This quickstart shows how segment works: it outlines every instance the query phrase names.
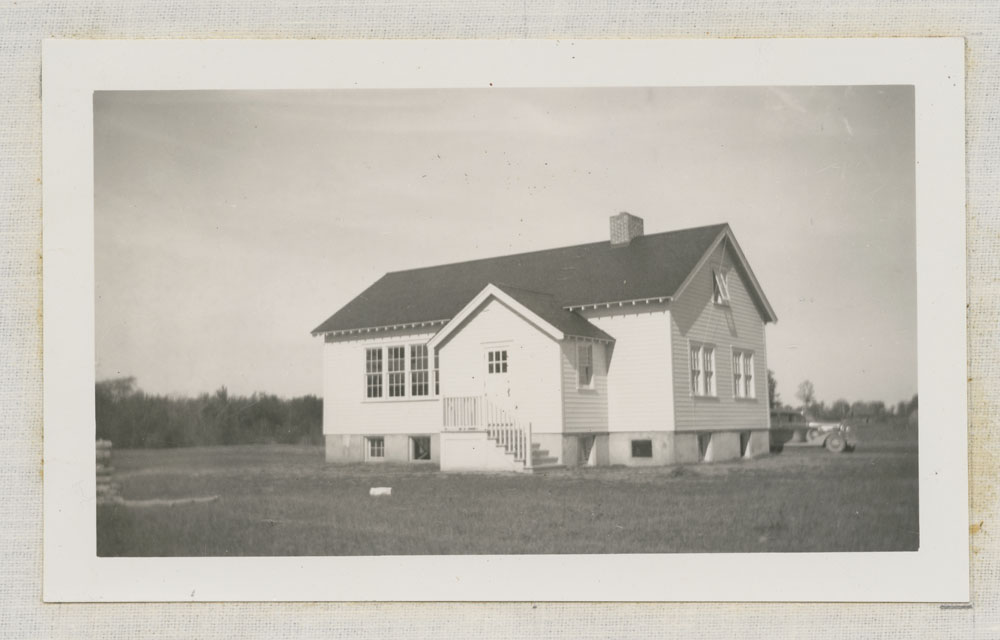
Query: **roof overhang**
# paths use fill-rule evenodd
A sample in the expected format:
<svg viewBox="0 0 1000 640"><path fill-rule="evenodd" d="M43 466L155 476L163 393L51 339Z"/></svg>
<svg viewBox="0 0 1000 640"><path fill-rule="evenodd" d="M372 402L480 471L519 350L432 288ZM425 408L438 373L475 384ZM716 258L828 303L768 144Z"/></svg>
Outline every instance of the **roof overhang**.
<svg viewBox="0 0 1000 640"><path fill-rule="evenodd" d="M591 309L595 310L598 309L622 308L628 306L669 303L673 300L673 296L659 296L653 297L614 301L595 303L589 303L566 305L563 308L569 311L575 311Z"/></svg>
<svg viewBox="0 0 1000 640"><path fill-rule="evenodd" d="M571 334L565 334L565 338L568 340L572 340L584 342L591 342L603 344L612 344L616 343L616 339L587 336L583 336Z"/></svg>
<svg viewBox="0 0 1000 640"><path fill-rule="evenodd" d="M428 348L434 350L461 326L464 321L472 316L480 306L490 298L495 298L525 318L555 340L562 340L567 337L565 333L541 317L498 287L491 283L486 286L457 314L428 341Z"/></svg>
<svg viewBox="0 0 1000 640"><path fill-rule="evenodd" d="M360 334L376 333L395 330L401 330L425 328L430 328L446 324L448 319L433 320L404 323L389 325L325 331L314 331L310 333L314 336L346 336Z"/></svg>

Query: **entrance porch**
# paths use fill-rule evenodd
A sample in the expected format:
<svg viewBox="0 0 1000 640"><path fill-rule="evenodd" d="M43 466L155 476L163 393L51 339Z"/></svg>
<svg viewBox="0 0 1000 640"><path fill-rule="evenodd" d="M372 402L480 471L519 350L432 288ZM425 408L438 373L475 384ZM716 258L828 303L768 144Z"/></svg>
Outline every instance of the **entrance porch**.
<svg viewBox="0 0 1000 640"><path fill-rule="evenodd" d="M439 458L441 471L512 471L531 472L541 469L557 467L557 459L533 441L532 423L517 414L515 410L487 396L458 396L441 398L443 411Z"/></svg>

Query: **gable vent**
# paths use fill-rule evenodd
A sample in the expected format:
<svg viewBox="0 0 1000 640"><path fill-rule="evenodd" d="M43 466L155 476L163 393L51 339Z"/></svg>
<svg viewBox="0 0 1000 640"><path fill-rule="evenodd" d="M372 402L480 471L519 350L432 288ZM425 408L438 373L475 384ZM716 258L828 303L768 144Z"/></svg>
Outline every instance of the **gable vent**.
<svg viewBox="0 0 1000 640"><path fill-rule="evenodd" d="M643 236L644 232L643 227L643 219L623 211L616 215L610 217L610 241L612 246L627 246L635 238Z"/></svg>

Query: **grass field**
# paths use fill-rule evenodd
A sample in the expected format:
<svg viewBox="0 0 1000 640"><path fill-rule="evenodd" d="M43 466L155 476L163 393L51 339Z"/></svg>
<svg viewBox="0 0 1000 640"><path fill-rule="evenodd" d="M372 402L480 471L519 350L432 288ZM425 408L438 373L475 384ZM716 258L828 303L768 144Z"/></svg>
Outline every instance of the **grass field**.
<svg viewBox="0 0 1000 640"><path fill-rule="evenodd" d="M205 556L745 552L917 550L919 544L917 450L915 437L869 429L854 453L835 455L819 449L786 449L783 453L749 461L645 469L585 468L530 475L445 474L430 466L326 465L321 448L274 445L115 451L113 461L124 498L128 500L220 496L212 503L165 506L100 506L97 513L98 556ZM392 497L370 498L369 487L392 486Z"/></svg>

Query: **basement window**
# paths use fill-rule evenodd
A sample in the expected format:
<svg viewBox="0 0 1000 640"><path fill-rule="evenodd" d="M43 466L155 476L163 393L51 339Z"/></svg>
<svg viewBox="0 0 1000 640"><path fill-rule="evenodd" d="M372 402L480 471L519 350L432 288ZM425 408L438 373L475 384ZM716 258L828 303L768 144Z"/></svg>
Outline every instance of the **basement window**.
<svg viewBox="0 0 1000 640"><path fill-rule="evenodd" d="M633 458L652 458L652 441L647 439L645 440L631 440L631 450Z"/></svg>
<svg viewBox="0 0 1000 640"><path fill-rule="evenodd" d="M385 450L384 437L368 437L366 440L366 460L380 460L385 458Z"/></svg>
<svg viewBox="0 0 1000 640"><path fill-rule="evenodd" d="M411 449L411 460L418 461L431 461L431 440L429 436L410 437Z"/></svg>

